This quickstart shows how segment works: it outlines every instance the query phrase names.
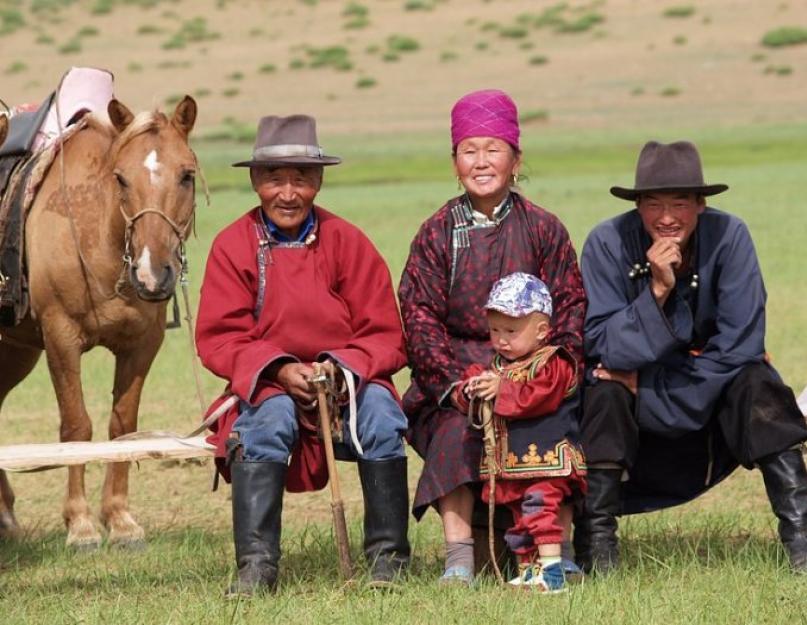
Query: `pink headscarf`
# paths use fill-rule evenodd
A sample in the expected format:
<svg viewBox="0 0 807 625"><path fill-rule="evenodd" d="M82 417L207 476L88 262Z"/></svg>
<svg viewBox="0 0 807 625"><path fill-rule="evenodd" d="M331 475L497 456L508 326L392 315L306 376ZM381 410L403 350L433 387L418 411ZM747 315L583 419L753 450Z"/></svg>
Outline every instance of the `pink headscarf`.
<svg viewBox="0 0 807 625"><path fill-rule="evenodd" d="M517 107L511 98L501 90L480 90L468 94L459 99L451 110L451 118L452 149L456 149L457 145L464 139L471 137L492 137L502 139L511 145L514 149L519 150L519 128Z"/></svg>

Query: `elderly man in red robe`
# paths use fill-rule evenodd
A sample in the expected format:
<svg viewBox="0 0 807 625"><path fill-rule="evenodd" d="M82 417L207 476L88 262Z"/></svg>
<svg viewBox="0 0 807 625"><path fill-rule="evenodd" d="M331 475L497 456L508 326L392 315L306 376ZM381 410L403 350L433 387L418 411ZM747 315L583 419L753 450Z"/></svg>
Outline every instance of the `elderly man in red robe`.
<svg viewBox="0 0 807 625"><path fill-rule="evenodd" d="M316 430L316 390L312 385L313 363L331 361L355 387L356 411L344 410L344 451L357 460L364 497L364 546L372 581L383 585L398 576L409 561L406 460L402 439L407 423L390 377L406 364L402 329L388 268L368 238L356 227L314 204L326 166L339 164L340 158L324 155L317 142L314 118L302 115L285 117L269 116L260 120L252 159L234 165L250 168L250 180L261 202L217 235L209 255L202 289L196 340L200 359L209 370L228 381L228 393L237 397L209 440L216 445L219 468L232 482L233 520L238 577L228 592L241 595L275 588L277 584L283 492L320 489L328 482L324 458Z"/></svg>

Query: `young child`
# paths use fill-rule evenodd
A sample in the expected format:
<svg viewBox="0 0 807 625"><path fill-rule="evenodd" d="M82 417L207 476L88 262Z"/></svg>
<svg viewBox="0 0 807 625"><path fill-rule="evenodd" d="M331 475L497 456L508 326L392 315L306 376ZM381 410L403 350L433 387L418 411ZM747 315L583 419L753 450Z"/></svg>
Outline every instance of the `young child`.
<svg viewBox="0 0 807 625"><path fill-rule="evenodd" d="M455 402L467 410L472 400L476 408L482 399L493 401L493 422L496 439L494 463L483 457L480 473L485 478L492 470L496 476L495 503L508 505L516 523L504 536L508 546L518 556L520 573L509 584L546 592L559 592L565 589L564 567L561 561L562 527L557 516L562 503L584 494L586 469L583 455L577 443L577 424L572 404L560 409L564 401L576 395L577 369L573 357L563 348L547 344L552 312L551 296L545 284L533 275L513 272L495 283L486 304L492 346L496 352L489 369L476 364L469 367L462 382L454 388ZM486 482L482 495L483 501L489 502L490 490Z"/></svg>

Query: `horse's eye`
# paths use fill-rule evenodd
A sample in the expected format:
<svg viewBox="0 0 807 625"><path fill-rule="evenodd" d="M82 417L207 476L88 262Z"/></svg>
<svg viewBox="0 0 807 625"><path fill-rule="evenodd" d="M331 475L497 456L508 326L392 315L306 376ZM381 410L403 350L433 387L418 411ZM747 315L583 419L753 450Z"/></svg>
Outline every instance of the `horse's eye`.
<svg viewBox="0 0 807 625"><path fill-rule="evenodd" d="M187 171L182 174L182 176L180 180L180 184L184 186L193 186L195 179L195 173L192 171Z"/></svg>
<svg viewBox="0 0 807 625"><path fill-rule="evenodd" d="M116 171L114 174L116 180L120 188L124 190L128 188L128 183L125 178L120 172Z"/></svg>

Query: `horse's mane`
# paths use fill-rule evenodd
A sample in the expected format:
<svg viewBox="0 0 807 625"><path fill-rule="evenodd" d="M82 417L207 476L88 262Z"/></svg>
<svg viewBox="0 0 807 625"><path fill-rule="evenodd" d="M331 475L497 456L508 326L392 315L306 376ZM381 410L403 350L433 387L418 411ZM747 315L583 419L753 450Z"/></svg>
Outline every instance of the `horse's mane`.
<svg viewBox="0 0 807 625"><path fill-rule="evenodd" d="M136 137L149 132L155 132L159 130L169 123L165 114L155 110L138 113L133 120L114 140L110 149L110 153L111 161L114 161L121 150L132 140Z"/></svg>

